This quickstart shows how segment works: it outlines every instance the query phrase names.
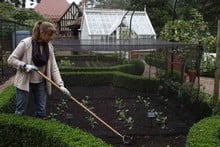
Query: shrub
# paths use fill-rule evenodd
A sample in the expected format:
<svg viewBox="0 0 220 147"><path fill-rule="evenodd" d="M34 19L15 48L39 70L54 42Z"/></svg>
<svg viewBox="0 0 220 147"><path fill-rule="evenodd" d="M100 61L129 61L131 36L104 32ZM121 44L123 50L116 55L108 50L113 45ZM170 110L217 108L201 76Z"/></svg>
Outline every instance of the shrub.
<svg viewBox="0 0 220 147"><path fill-rule="evenodd" d="M151 79L140 76L128 74L120 72L71 72L73 73L67 72L63 72L62 75L63 80L65 81L65 85L76 86L96 86L109 85L113 85L113 86L127 89L132 90L140 91L145 92L156 93L158 85L158 80L154 79Z"/></svg>
<svg viewBox="0 0 220 147"><path fill-rule="evenodd" d="M100 139L96 138L90 134L82 131L79 129L75 128L75 129L63 124L54 121L44 120L26 116L20 116L9 114L0 114L0 146L41 146L66 147L83 146L87 146L88 144L91 146L101 146L105 147L110 146L104 142Z"/></svg>
<svg viewBox="0 0 220 147"><path fill-rule="evenodd" d="M8 86L1 94L0 92L0 113L5 112L9 113L14 111L15 109L15 87L12 85Z"/></svg>
<svg viewBox="0 0 220 147"><path fill-rule="evenodd" d="M87 146L88 144L92 146L111 146L104 142L100 139L96 138L90 134L84 132L78 129L72 128L58 122L39 119L31 117L25 116L19 116L11 114L2 114L5 113L13 113L15 106L15 88L11 85L4 90L0 95L0 146L52 146L56 147L65 146Z"/></svg>
<svg viewBox="0 0 220 147"><path fill-rule="evenodd" d="M139 59L132 59L130 62L130 63L135 65L135 67L134 72L135 70L134 74L137 75L142 75L144 71L145 67L144 63Z"/></svg>
<svg viewBox="0 0 220 147"><path fill-rule="evenodd" d="M220 132L220 116L215 116L213 117L209 117L204 119L193 125L189 132L187 136L186 145L186 147L215 147L220 146L220 142L219 138Z"/></svg>

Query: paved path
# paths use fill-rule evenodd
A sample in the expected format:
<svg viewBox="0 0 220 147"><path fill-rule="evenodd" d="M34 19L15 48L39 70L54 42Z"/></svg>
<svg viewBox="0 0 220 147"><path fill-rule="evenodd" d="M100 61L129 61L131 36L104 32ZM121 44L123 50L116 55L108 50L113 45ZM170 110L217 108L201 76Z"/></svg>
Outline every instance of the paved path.
<svg viewBox="0 0 220 147"><path fill-rule="evenodd" d="M7 87L12 84L13 84L14 78L14 76L12 77L4 83L1 85L0 86L0 93Z"/></svg>
<svg viewBox="0 0 220 147"><path fill-rule="evenodd" d="M200 90L205 92L211 95L213 95L214 89L214 78L204 77L200 77L200 82L201 88ZM156 75L157 69L155 67L151 66L151 68L148 64L147 65L143 59L142 61L144 62L145 66L145 70L143 74L143 76L150 77L155 77ZM195 81L195 85L196 83L198 81Z"/></svg>
<svg viewBox="0 0 220 147"><path fill-rule="evenodd" d="M205 92L210 94L213 95L214 89L214 78L204 77L200 77L201 91L205 91Z"/></svg>

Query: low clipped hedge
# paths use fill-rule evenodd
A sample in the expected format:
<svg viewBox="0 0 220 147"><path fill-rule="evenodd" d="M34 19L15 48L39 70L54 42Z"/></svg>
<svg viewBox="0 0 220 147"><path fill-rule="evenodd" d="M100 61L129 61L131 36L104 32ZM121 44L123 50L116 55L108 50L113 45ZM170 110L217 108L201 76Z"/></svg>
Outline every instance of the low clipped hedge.
<svg viewBox="0 0 220 147"><path fill-rule="evenodd" d="M167 65L167 64L166 60L162 59L158 57L151 57L150 55L146 55L148 56L145 56L145 62L150 65L153 66L154 66L161 69L166 69Z"/></svg>
<svg viewBox="0 0 220 147"><path fill-rule="evenodd" d="M88 54L90 55L70 55L68 56L56 55L56 60L58 63L62 60L69 60L73 62L76 61L96 61L111 62L121 62L121 59L118 58L118 56L108 56L100 54L92 55Z"/></svg>
<svg viewBox="0 0 220 147"><path fill-rule="evenodd" d="M58 122L52 121L48 121L34 118L26 116L19 116L11 114L4 114L7 113L13 113L15 106L15 88L11 85L0 94L0 146L60 146L87 146L89 143L89 146L110 146L110 145L99 139L93 136L78 129L74 129ZM92 85L111 85L128 89L146 91L149 79L145 79L142 77L124 73L119 71L125 71L129 73L134 73L134 64L126 64L128 65L115 66L115 72L62 72L62 76L65 84L70 86L79 85L87 86ZM142 88L138 88L139 85Z"/></svg>
<svg viewBox="0 0 220 147"><path fill-rule="evenodd" d="M112 71L110 72L115 71L119 71L125 73L136 75L142 75L144 71L145 67L144 63L142 61L137 59L138 60L131 60L131 62L127 64L120 65L107 67L62 67L61 65L60 70L62 72L101 72Z"/></svg>
<svg viewBox="0 0 220 147"><path fill-rule="evenodd" d="M125 65L120 65L108 67L70 67L72 68L68 67L60 67L60 71L63 72L101 72L112 71L110 72L114 71L118 71L130 74L136 74L135 69L135 65L133 64L123 64Z"/></svg>
<svg viewBox="0 0 220 147"><path fill-rule="evenodd" d="M128 74L120 72L62 72L62 77L65 82L66 87L71 86L96 86L111 85L117 87L144 92L148 92L153 94L157 92L157 88L159 84L159 81L156 79L151 78L151 79L140 76Z"/></svg>
<svg viewBox="0 0 220 147"><path fill-rule="evenodd" d="M134 69L135 67L134 72L133 74L138 75L142 75L145 69L145 66L143 62L139 59L132 59L129 63L134 65Z"/></svg>
<svg viewBox="0 0 220 147"><path fill-rule="evenodd" d="M220 145L220 116L214 116L212 117L208 117L200 121L192 126L188 134L186 143L186 147L219 147Z"/></svg>
<svg viewBox="0 0 220 147"><path fill-rule="evenodd" d="M76 128L74 129L66 125L53 121L44 120L26 116L19 116L11 114L0 114L0 146L34 146L63 147L90 146L96 147L100 146L104 147L111 146L104 142L100 139L96 138L90 134L82 131Z"/></svg>
<svg viewBox="0 0 220 147"><path fill-rule="evenodd" d="M2 112L8 113L13 112L15 109L15 87L12 85L8 86L1 94L0 92L0 113L4 113Z"/></svg>
<svg viewBox="0 0 220 147"><path fill-rule="evenodd" d="M89 145L94 147L99 146L111 146L100 139L95 137L88 133L82 131L76 128L72 128L66 125L53 121L39 119L27 116L19 116L12 114L15 109L15 88L11 85L4 90L0 95L0 146L43 146L64 147L85 146Z"/></svg>

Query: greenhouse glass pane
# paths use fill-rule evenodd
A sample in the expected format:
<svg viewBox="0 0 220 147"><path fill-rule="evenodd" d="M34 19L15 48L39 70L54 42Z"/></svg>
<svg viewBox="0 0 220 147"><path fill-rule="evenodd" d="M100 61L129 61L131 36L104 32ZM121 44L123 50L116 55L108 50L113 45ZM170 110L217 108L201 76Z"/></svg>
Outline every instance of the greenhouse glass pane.
<svg viewBox="0 0 220 147"><path fill-rule="evenodd" d="M134 32L138 35L144 35L148 34L150 35L155 34L149 21L148 22L144 13L141 14L134 14L132 18L132 20L131 27ZM126 17L126 19L124 21L125 24L130 27L130 24L131 14L130 17Z"/></svg>
<svg viewBox="0 0 220 147"><path fill-rule="evenodd" d="M121 15L114 14L98 13L87 13L87 17L89 28L91 34L89 35L103 35L110 34L112 30L111 31L112 27L112 26L116 26L114 24L118 22L117 20L121 18Z"/></svg>

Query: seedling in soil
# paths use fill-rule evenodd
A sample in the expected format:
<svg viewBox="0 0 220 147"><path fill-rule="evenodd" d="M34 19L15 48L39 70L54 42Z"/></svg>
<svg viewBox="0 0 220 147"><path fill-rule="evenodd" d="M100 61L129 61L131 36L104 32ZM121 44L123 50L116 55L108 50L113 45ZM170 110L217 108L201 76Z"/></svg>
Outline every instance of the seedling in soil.
<svg viewBox="0 0 220 147"><path fill-rule="evenodd" d="M119 109L123 109L125 107L124 102L125 101L121 98L116 98L115 103L115 107Z"/></svg>
<svg viewBox="0 0 220 147"><path fill-rule="evenodd" d="M56 107L58 115L60 115L64 114L65 110L68 108L67 104L67 100L65 99L61 99L61 103L59 103L57 107Z"/></svg>
<svg viewBox="0 0 220 147"><path fill-rule="evenodd" d="M89 100L89 96L85 96L84 100L83 98L82 100L82 104L88 108L89 110L93 111L94 109L94 107L92 107L90 101ZM86 117L86 119L89 123L92 128L96 128L95 127L97 124L96 119L91 115L90 115Z"/></svg>
<svg viewBox="0 0 220 147"><path fill-rule="evenodd" d="M92 115L89 115L89 116L85 118L88 120L89 124L92 128L96 128L94 127L98 124L97 123L95 119Z"/></svg>
<svg viewBox="0 0 220 147"><path fill-rule="evenodd" d="M136 102L141 103L143 103L146 109L147 108L150 106L150 100L149 102L150 98L148 96L145 100L145 98L141 96L138 96Z"/></svg>
<svg viewBox="0 0 220 147"><path fill-rule="evenodd" d="M154 112L156 117L156 120L161 127L161 129L165 129L166 125L167 116L163 116L163 113L161 112Z"/></svg>
<svg viewBox="0 0 220 147"><path fill-rule="evenodd" d="M57 113L52 113L52 112L47 116L48 118L48 119L52 120L56 120Z"/></svg>
<svg viewBox="0 0 220 147"><path fill-rule="evenodd" d="M115 101L115 106L117 110L116 111L118 115L118 120L123 122L128 129L131 130L133 127L134 121L132 117L130 116L128 116L128 111L130 110L126 109L125 108L124 100L121 98L117 98Z"/></svg>
<svg viewBox="0 0 220 147"><path fill-rule="evenodd" d="M145 108L148 110L148 114L147 112L148 116L147 117L151 118L155 118L157 122L161 127L161 129L164 129L166 126L166 122L167 118L165 115L164 117L162 112L157 112L154 108L150 108L150 101L149 103L150 98L149 97L145 98L140 96L138 96L136 102L141 103L143 103ZM161 95L160 100L163 100L163 102L167 102L169 100L164 97L162 96Z"/></svg>
<svg viewBox="0 0 220 147"><path fill-rule="evenodd" d="M166 104L168 102L168 98L164 97L165 96L160 96L159 99L162 103Z"/></svg>
<svg viewBox="0 0 220 147"><path fill-rule="evenodd" d="M60 115L64 115L64 114L68 107L67 104L67 99L65 98L61 98L61 102L58 104L56 108L56 112L51 112L47 117L52 120L56 120L56 117Z"/></svg>

